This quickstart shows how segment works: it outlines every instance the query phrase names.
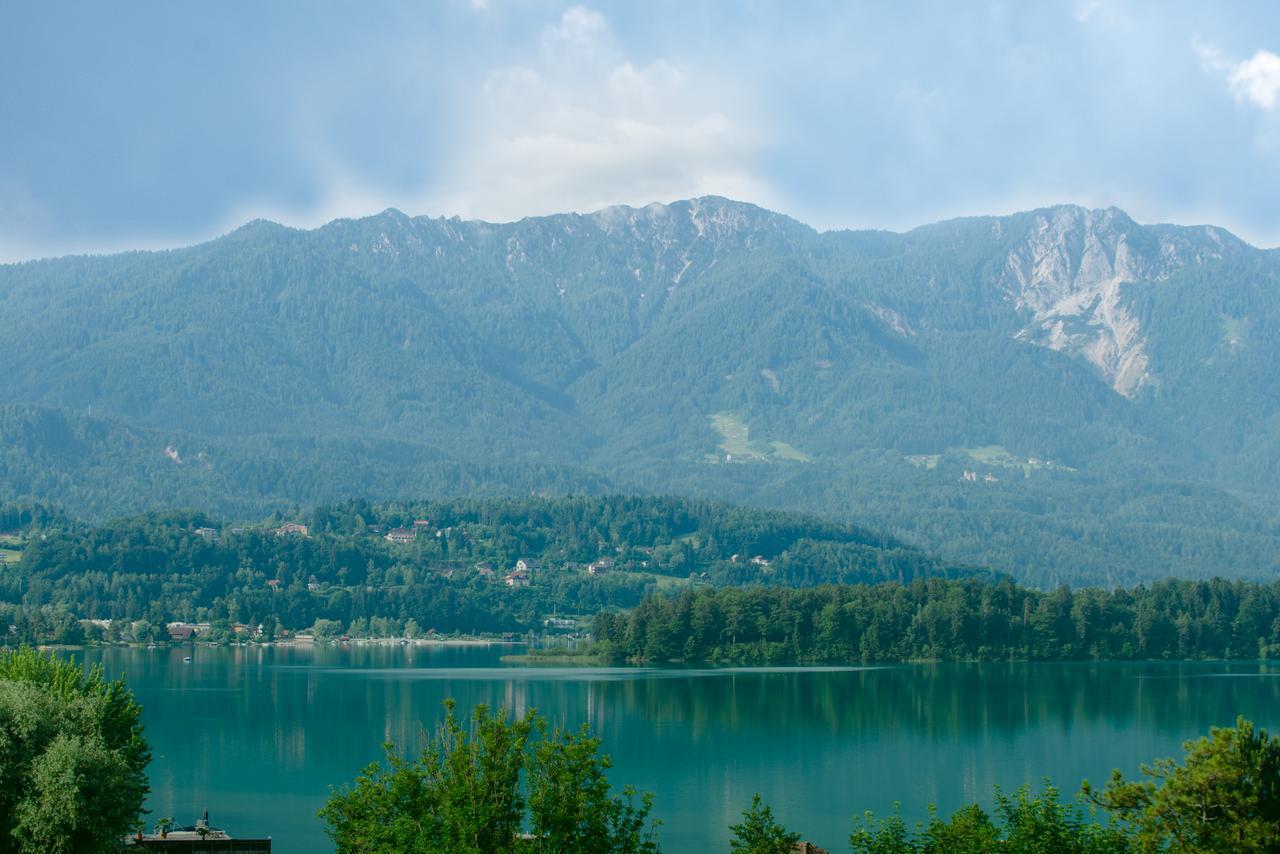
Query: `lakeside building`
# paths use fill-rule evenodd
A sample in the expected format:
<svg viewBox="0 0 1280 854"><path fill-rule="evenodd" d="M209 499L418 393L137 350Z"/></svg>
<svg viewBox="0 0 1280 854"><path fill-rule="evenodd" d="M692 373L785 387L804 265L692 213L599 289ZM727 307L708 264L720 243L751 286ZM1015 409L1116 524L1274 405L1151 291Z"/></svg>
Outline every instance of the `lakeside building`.
<svg viewBox="0 0 1280 854"><path fill-rule="evenodd" d="M203 818L191 826L164 828L158 825L153 833L139 833L131 835L122 840L122 851L160 851L169 854L272 854L272 841L270 837L249 839L232 837L226 831L209 826L207 809Z"/></svg>

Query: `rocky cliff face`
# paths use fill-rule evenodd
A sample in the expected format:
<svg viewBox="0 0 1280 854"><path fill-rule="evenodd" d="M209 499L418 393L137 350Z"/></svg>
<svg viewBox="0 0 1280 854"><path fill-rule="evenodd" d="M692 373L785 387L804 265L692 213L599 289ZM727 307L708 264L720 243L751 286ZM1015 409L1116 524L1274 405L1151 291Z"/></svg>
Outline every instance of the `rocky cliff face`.
<svg viewBox="0 0 1280 854"><path fill-rule="evenodd" d="M1022 243L1008 254L999 282L1007 297L1028 319L1017 338L1085 359L1122 395L1132 396L1151 379L1145 332L1132 312L1128 296L1130 287L1156 287L1173 272L1188 265L1219 258L1242 247L1234 237L1216 228L1140 227L1118 209L1092 210L1066 206L1035 213L1031 229Z"/></svg>

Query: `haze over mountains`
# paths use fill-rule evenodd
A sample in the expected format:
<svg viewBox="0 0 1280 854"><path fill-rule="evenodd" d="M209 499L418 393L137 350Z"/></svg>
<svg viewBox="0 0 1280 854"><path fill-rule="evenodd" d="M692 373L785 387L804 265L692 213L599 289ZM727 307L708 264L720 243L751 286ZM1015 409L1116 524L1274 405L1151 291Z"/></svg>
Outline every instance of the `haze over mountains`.
<svg viewBox="0 0 1280 854"><path fill-rule="evenodd" d="M191 249L40 261L0 267L0 354L5 392L0 410L0 498L45 500L96 517L180 504L232 515L344 498L623 491L695 494L821 513L884 530L954 560L983 564L1035 583L1118 583L1169 575L1270 576L1280 569L1280 345L1267 331L1280 327L1280 253L1251 247L1217 227L1140 226L1122 212L1061 206L1008 216L954 220L906 232L825 232L746 203L713 198L495 224L407 216L395 210L304 232L261 221Z"/></svg>

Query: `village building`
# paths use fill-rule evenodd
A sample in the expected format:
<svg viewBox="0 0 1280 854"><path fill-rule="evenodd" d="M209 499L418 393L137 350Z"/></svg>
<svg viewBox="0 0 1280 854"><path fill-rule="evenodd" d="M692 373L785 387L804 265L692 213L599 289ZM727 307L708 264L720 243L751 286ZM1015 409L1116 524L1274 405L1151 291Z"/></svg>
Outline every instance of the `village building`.
<svg viewBox="0 0 1280 854"><path fill-rule="evenodd" d="M530 575L527 571L517 569L506 574L504 580L507 586L514 588L524 588L529 586L531 582Z"/></svg>
<svg viewBox="0 0 1280 854"><path fill-rule="evenodd" d="M604 574L610 571L614 568L614 562L612 558L602 557L590 563L587 569L589 575L596 576Z"/></svg>
<svg viewBox="0 0 1280 854"><path fill-rule="evenodd" d="M393 543L402 544L412 543L416 538L418 531L414 528L398 527L393 529L386 534L385 539Z"/></svg>
<svg viewBox="0 0 1280 854"><path fill-rule="evenodd" d="M532 558L521 558L516 563L515 567L517 571L522 571L528 573L538 572L542 570L542 564L538 559Z"/></svg>
<svg viewBox="0 0 1280 854"><path fill-rule="evenodd" d="M432 526L429 520L414 520L413 525L414 528L428 528Z"/></svg>
<svg viewBox="0 0 1280 854"><path fill-rule="evenodd" d="M198 527L193 531L196 535L207 541L212 541L217 539L218 533L216 529L208 527Z"/></svg>
<svg viewBox="0 0 1280 854"><path fill-rule="evenodd" d="M166 626L166 631L172 641L183 642L195 640L198 636L207 632L211 624L202 623L170 622Z"/></svg>
<svg viewBox="0 0 1280 854"><path fill-rule="evenodd" d="M309 576L307 584L307 589L312 592L318 591L320 588L320 584L316 576L313 574Z"/></svg>
<svg viewBox="0 0 1280 854"><path fill-rule="evenodd" d="M475 564L474 566L476 573L482 577L489 578L493 576L495 571L494 566L489 561L482 561Z"/></svg>
<svg viewBox="0 0 1280 854"><path fill-rule="evenodd" d="M297 523L287 523L277 528L274 532L276 536L295 536L310 537L308 526Z"/></svg>
<svg viewBox="0 0 1280 854"><path fill-rule="evenodd" d="M571 630L576 628L576 622L572 619L552 616L544 619L543 624L544 628L555 630Z"/></svg>

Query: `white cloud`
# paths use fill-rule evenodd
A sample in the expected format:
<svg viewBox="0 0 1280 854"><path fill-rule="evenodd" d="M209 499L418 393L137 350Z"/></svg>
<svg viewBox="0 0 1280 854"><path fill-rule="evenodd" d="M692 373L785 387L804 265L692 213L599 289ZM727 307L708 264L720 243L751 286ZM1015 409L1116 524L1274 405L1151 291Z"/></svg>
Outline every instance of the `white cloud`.
<svg viewBox="0 0 1280 854"><path fill-rule="evenodd" d="M1232 94L1239 100L1251 102L1261 108L1269 111L1275 109L1280 98L1280 56L1269 51L1259 49L1251 59L1233 65L1227 77Z"/></svg>
<svg viewBox="0 0 1280 854"><path fill-rule="evenodd" d="M1087 22L1103 9L1103 5L1102 0L1077 0L1072 11L1072 17L1079 23L1083 24Z"/></svg>
<svg viewBox="0 0 1280 854"><path fill-rule="evenodd" d="M1202 68L1207 72L1226 72L1231 64L1225 60L1218 48L1196 36L1192 40L1192 48L1200 59Z"/></svg>
<svg viewBox="0 0 1280 854"><path fill-rule="evenodd" d="M1238 62L1230 61L1213 45L1198 38L1192 40L1192 47L1200 58L1202 67L1207 72L1224 75L1230 92L1238 102L1248 102L1264 110L1273 111L1280 102L1280 55L1260 49L1250 59Z"/></svg>
<svg viewBox="0 0 1280 854"><path fill-rule="evenodd" d="M529 63L492 69L475 95L474 113L453 159L441 169L441 180L419 207L425 211L500 220L556 211L592 210L618 203L637 204L712 193L762 200L770 196L755 168L763 145L762 136L744 112L744 95L709 73L660 60L637 64L621 52L603 15L576 5L543 30L536 57Z"/></svg>

